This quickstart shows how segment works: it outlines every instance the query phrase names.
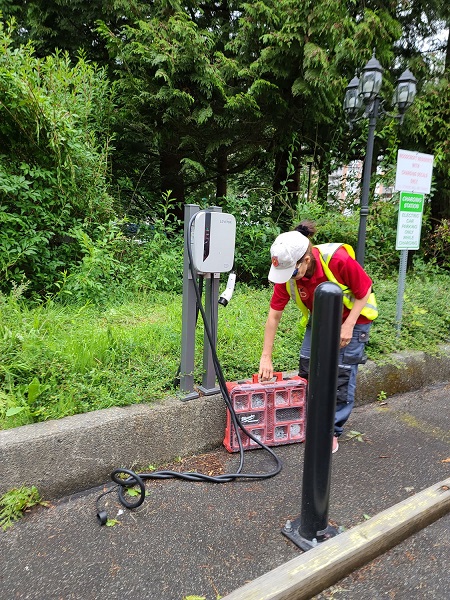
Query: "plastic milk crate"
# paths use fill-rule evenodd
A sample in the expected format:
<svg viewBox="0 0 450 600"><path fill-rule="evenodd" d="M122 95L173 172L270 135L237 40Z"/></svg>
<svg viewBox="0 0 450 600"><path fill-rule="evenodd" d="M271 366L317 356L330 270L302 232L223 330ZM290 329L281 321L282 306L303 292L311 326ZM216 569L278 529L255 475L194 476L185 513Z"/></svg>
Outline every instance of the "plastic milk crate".
<svg viewBox="0 0 450 600"><path fill-rule="evenodd" d="M244 427L268 447L305 441L306 397L307 381L299 376L283 379L282 373L273 373L277 381L264 383L258 382L258 375L253 375L252 380L237 382L227 383L227 387L237 418ZM223 444L230 453L240 451L235 430L229 409L227 409L227 421ZM243 446L244 450L261 448L240 429Z"/></svg>

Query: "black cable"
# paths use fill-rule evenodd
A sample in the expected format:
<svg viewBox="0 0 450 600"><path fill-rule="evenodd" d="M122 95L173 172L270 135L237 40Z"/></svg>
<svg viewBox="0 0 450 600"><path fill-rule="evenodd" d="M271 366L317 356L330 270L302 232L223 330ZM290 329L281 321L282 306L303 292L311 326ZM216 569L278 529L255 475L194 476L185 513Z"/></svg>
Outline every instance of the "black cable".
<svg viewBox="0 0 450 600"><path fill-rule="evenodd" d="M145 499L145 480L179 479L186 481L195 482L227 483L239 479L266 479L274 477L282 470L282 463L274 451L245 428L237 417L234 407L227 388L226 383L217 354L212 332L208 324L207 317L202 304L201 295L196 279L197 275L194 271L190 236L191 228L197 213L191 217L187 228L185 244L188 252L189 266L191 272L199 311L200 311L211 350L212 358L220 390L230 414L233 425L235 430L239 448L239 464L237 472L213 476L195 472L182 473L170 470L157 471L137 474L129 469L119 468L112 471L111 478L117 485L113 488L102 494L97 498L97 510L99 500L104 496L118 487L119 502L125 507L131 509L139 507ZM275 468L267 473L243 473L244 461L244 452L240 430L252 440L269 453L275 462ZM134 502L125 498L126 490L139 485L139 496ZM107 516L105 511L97 511L97 517L101 525L106 524Z"/></svg>
<svg viewBox="0 0 450 600"><path fill-rule="evenodd" d="M218 358L212 333L208 325L207 317L202 305L198 287L195 281L195 272L193 266L192 250L189 238L186 245L188 253L189 265L193 279L196 296L211 350L213 362L221 391L226 404L230 411L232 420L236 431L240 452L240 464L238 470L235 474L229 474L234 478L240 477L251 478L266 478L273 477L281 471L281 462L272 449L265 445L260 440L244 427L237 418L226 384L220 363ZM268 451L274 459L277 466L275 470L269 473L261 475L255 474L244 474L240 472L243 466L244 458L244 454L241 437L238 430L241 429L245 434L262 448ZM197 215L193 215L190 219L186 234L190 237L190 232L193 221ZM219 478L225 476L218 476Z"/></svg>

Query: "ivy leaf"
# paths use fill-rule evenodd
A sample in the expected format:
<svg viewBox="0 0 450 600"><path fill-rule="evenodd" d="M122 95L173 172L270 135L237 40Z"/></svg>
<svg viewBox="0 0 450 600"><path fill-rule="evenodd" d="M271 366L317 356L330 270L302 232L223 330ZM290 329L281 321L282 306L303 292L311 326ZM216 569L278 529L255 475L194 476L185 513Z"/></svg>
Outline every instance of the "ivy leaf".
<svg viewBox="0 0 450 600"><path fill-rule="evenodd" d="M347 435L348 440L355 439L360 442L363 442L363 433L356 431L350 431Z"/></svg>
<svg viewBox="0 0 450 600"><path fill-rule="evenodd" d="M24 407L12 407L7 410L5 414L6 417L10 417L18 414L24 410Z"/></svg>
<svg viewBox="0 0 450 600"><path fill-rule="evenodd" d="M132 497L135 497L140 495L140 490L139 490L136 488L131 488L127 490L127 494Z"/></svg>
<svg viewBox="0 0 450 600"><path fill-rule="evenodd" d="M118 520L114 519L108 519L105 525L107 526L105 527L113 527L118 524L120 524L120 522Z"/></svg>

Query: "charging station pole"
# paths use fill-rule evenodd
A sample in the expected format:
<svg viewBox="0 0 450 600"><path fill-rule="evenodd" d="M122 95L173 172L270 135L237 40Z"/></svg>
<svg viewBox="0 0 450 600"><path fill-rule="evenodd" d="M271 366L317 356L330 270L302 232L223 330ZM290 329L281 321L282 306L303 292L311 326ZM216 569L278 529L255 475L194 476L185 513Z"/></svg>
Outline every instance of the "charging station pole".
<svg viewBox="0 0 450 600"><path fill-rule="evenodd" d="M334 431L341 323L342 323L342 290L336 283L324 282L317 287L314 296L314 309L312 317L311 350L307 399L307 414L302 493L301 516L293 521L288 521L282 530L283 534L305 552L338 533L336 529L328 524L328 515L331 474L332 439Z"/></svg>
<svg viewBox="0 0 450 600"><path fill-rule="evenodd" d="M180 390L187 394L182 400L196 399L199 395L194 389L195 334L197 317L199 310L204 320L203 376L202 385L197 388L203 395L211 395L219 393L220 389L216 384L216 375L212 348L216 349L218 322L218 313L220 273L231 271L233 265L236 222L234 216L227 213L223 213L221 207L215 206L202 210L196 204L185 204L183 283L182 322L182 340L180 374ZM196 305L201 301L201 293L197 285L197 279L201 275L206 288L205 299L205 307ZM232 288L227 284L228 297L224 292L225 305L231 297L234 286L234 279Z"/></svg>
<svg viewBox="0 0 450 600"><path fill-rule="evenodd" d="M220 278L220 273L209 273L205 275L205 312L215 345L217 340L218 305ZM216 375L213 362L211 348L208 337L205 330L204 334L203 361L203 371L202 384L198 389L205 395L213 395L219 393L220 389L216 384ZM213 206L206 209L210 212L222 212L222 208L217 206Z"/></svg>
<svg viewBox="0 0 450 600"><path fill-rule="evenodd" d="M184 253L183 276L182 320L182 336L181 355L180 378L180 390L186 394L183 400L191 400L199 397L198 393L194 391L194 367L195 345L196 313L196 298L195 289L186 249L186 245L191 243L188 227L192 217L199 211L199 206L194 204L186 204L184 210L184 239L185 249Z"/></svg>

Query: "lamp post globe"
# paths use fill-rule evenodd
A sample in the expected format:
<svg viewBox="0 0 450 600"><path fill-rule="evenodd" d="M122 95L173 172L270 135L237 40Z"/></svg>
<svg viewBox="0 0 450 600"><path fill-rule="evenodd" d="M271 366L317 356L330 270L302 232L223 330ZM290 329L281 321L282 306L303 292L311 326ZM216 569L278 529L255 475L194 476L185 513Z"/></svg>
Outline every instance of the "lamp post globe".
<svg viewBox="0 0 450 600"><path fill-rule="evenodd" d="M367 104L373 101L381 89L382 81L383 68L375 56L375 50L371 59L367 63L362 70L361 77L359 83L359 93L362 98L364 103Z"/></svg>
<svg viewBox="0 0 450 600"><path fill-rule="evenodd" d="M361 107L362 102L361 97L359 93L359 79L355 74L354 78L350 81L346 89L343 106L345 112L347 116L347 119L351 122L358 114Z"/></svg>
<svg viewBox="0 0 450 600"><path fill-rule="evenodd" d="M412 104L416 95L416 86L417 80L409 69L406 69L400 76L397 81L397 86L393 98L392 104L397 107L400 115L404 115L405 112Z"/></svg>

